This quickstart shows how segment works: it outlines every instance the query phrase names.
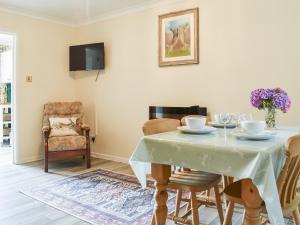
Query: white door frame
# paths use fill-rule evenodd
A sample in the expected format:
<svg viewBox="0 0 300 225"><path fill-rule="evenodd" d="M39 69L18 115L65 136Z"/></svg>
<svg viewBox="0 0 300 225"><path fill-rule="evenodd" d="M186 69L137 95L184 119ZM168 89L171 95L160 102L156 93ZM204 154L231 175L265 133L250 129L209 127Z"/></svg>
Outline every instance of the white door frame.
<svg viewBox="0 0 300 225"><path fill-rule="evenodd" d="M18 156L18 152L19 148L17 147L17 143L16 139L17 135L16 129L17 131L16 114L16 88L16 58L17 60L16 53L17 33L13 32L5 31L7 30L0 29L0 34L2 34L11 35L13 39L13 67L12 71L13 71L12 77L11 90L11 118L12 124L11 122L12 135L11 142L13 155L12 157L12 161L14 164L17 163Z"/></svg>

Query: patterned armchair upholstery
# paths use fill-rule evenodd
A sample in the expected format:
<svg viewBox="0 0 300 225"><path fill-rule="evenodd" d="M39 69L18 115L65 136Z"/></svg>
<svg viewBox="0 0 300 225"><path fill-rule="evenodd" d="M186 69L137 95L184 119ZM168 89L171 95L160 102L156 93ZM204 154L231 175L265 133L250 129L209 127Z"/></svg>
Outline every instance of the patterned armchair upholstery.
<svg viewBox="0 0 300 225"><path fill-rule="evenodd" d="M52 103L48 103L44 105L43 118L43 125L42 130L44 138L45 154L45 172L48 172L48 160L51 158L56 158L82 156L86 159L87 168L90 168L90 150L89 133L90 127L84 124L83 123L83 107L81 102L56 102ZM75 130L80 135L74 136L59 136L49 137L51 130L49 122L49 118L59 118L64 118L76 117L77 121Z"/></svg>

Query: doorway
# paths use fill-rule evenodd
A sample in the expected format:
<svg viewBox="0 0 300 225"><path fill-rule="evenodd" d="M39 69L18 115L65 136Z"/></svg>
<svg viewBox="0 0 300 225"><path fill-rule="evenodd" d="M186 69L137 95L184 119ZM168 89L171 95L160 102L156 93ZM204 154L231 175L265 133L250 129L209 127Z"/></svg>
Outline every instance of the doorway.
<svg viewBox="0 0 300 225"><path fill-rule="evenodd" d="M15 53L15 34L1 33L0 31L0 164L12 164L14 161L14 126L14 95L15 97L14 90Z"/></svg>

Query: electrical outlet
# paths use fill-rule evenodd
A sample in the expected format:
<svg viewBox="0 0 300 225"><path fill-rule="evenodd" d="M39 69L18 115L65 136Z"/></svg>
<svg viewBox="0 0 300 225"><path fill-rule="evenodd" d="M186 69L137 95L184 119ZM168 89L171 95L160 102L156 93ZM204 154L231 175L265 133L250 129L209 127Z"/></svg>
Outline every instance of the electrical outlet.
<svg viewBox="0 0 300 225"><path fill-rule="evenodd" d="M27 82L31 83L32 81L32 76L31 75L27 75L26 78L26 82Z"/></svg>

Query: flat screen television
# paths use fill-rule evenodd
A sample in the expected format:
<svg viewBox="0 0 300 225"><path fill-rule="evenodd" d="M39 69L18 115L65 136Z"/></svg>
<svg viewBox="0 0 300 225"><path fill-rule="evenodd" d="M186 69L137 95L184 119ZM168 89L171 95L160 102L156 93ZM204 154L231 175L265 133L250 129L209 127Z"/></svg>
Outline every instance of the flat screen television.
<svg viewBox="0 0 300 225"><path fill-rule="evenodd" d="M92 44L80 45L74 46L70 46L69 49L69 70L71 71L92 70L97 70L104 69L105 67L104 43L96 43Z"/></svg>

